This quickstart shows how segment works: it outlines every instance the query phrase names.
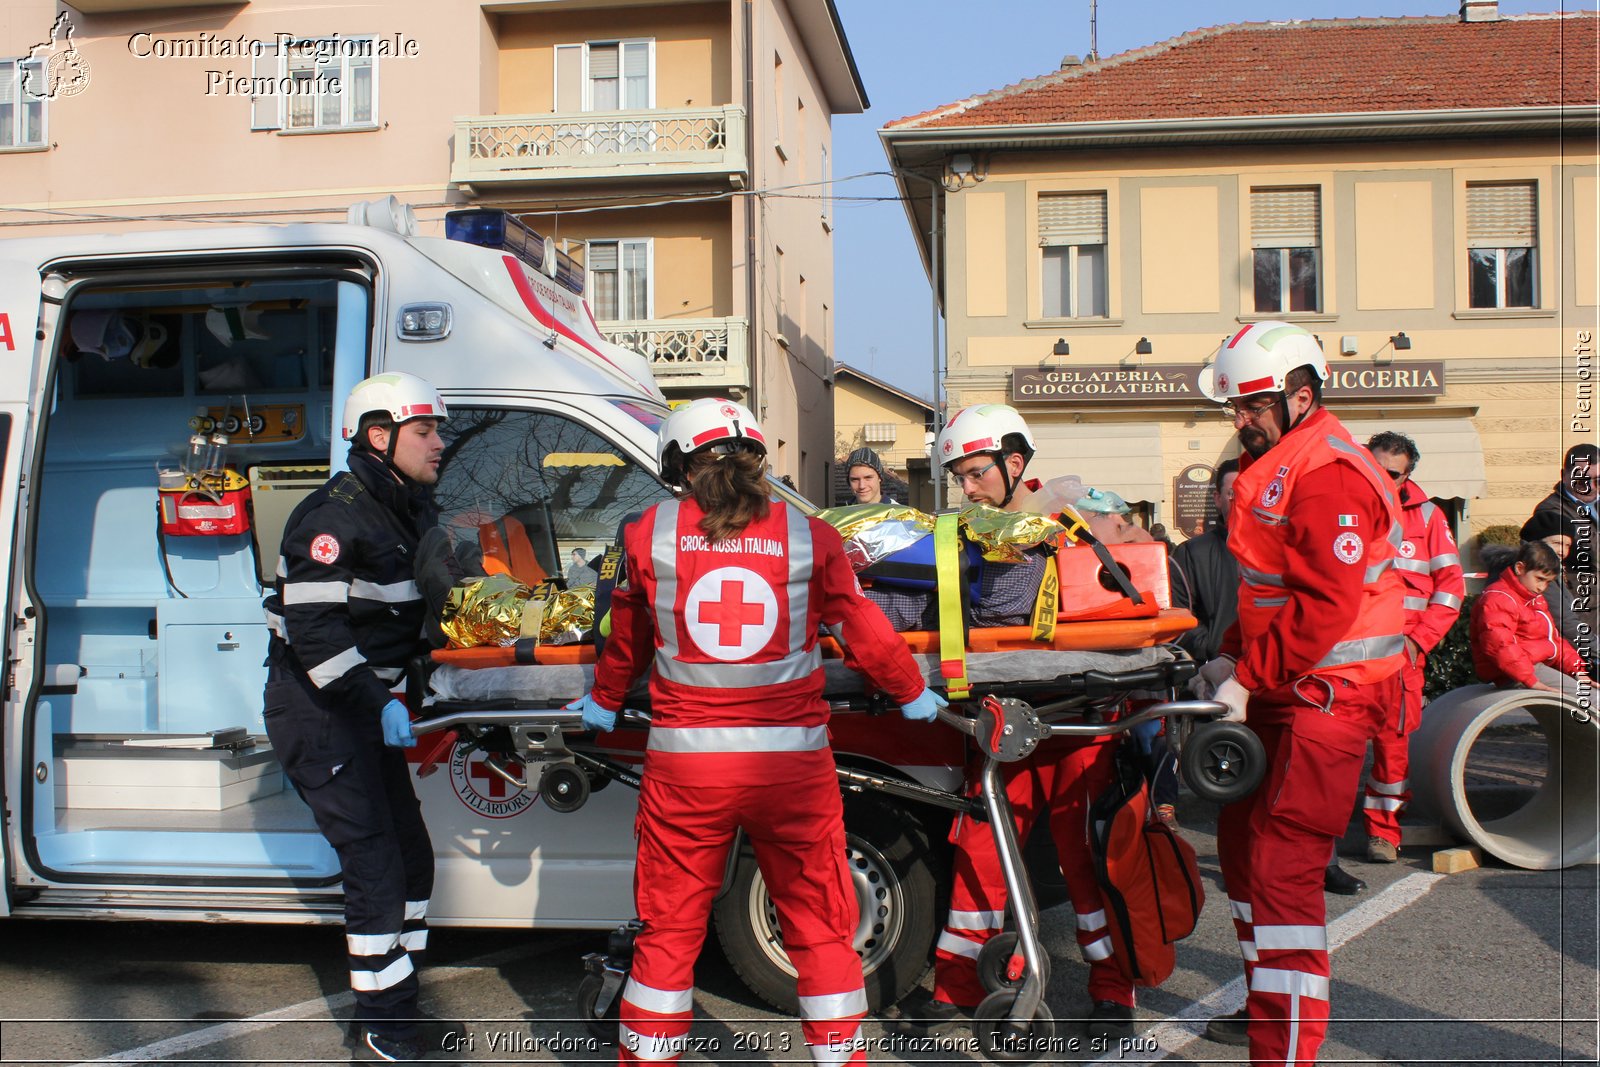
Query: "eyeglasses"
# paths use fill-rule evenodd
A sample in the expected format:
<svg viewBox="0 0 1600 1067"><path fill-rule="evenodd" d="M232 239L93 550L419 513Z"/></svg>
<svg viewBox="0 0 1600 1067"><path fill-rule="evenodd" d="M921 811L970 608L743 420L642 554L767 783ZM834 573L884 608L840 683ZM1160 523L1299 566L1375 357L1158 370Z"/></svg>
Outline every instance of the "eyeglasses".
<svg viewBox="0 0 1600 1067"><path fill-rule="evenodd" d="M1273 399L1254 406L1247 406L1230 401L1223 404L1222 409L1225 421L1235 423L1242 419L1248 424L1253 424L1259 421L1261 416L1276 405L1277 400Z"/></svg>
<svg viewBox="0 0 1600 1067"><path fill-rule="evenodd" d="M1399 483L1403 481L1407 476L1406 472L1390 469L1386 469L1386 473L1394 482Z"/></svg>
<svg viewBox="0 0 1600 1067"><path fill-rule="evenodd" d="M983 466L964 473L951 472L951 482L958 487L962 487L970 483L975 484L981 481L984 476L998 465L997 459Z"/></svg>

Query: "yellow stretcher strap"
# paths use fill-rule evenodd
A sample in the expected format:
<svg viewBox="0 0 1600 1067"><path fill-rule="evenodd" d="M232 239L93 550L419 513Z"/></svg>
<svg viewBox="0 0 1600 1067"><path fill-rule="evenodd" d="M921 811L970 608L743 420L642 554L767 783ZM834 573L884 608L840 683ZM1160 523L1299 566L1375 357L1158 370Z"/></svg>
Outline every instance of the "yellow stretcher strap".
<svg viewBox="0 0 1600 1067"><path fill-rule="evenodd" d="M939 602L940 670L946 684L948 698L955 700L965 699L970 692L966 668L965 625L962 607L962 588L966 578L958 525L959 513L950 512L936 516L934 533L936 576Z"/></svg>
<svg viewBox="0 0 1600 1067"><path fill-rule="evenodd" d="M1048 563L1038 592L1032 614L1032 636L1033 640L1053 643L1055 634L1059 604L1059 575L1055 560L1051 559Z"/></svg>

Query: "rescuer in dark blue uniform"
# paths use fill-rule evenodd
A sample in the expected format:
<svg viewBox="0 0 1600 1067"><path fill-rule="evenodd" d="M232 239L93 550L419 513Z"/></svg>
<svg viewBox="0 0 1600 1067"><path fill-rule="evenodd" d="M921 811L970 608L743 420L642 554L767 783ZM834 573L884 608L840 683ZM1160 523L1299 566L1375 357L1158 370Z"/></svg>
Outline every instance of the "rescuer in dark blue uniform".
<svg viewBox="0 0 1600 1067"><path fill-rule="evenodd" d="M391 694L411 656L422 650L425 607L414 578L418 537L436 522L429 488L436 482L443 445L437 428L448 412L434 387L415 376L390 372L367 379L353 389L343 411L342 433L351 444L348 472L337 474L296 508L285 528L274 591L265 600L270 640L264 706L266 730L285 772L313 813L318 827L338 854L343 879L347 944L360 1052L382 1060L421 1059L426 1051L414 1022L419 1017L417 972L427 940L426 913L434 875L433 852L402 749L416 744L406 706Z"/></svg>

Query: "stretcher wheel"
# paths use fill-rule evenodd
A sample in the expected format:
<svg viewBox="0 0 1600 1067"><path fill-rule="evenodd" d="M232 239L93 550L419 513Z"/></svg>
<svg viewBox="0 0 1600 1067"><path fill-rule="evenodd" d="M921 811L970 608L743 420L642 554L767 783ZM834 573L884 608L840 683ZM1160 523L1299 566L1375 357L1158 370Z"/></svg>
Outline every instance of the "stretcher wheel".
<svg viewBox="0 0 1600 1067"><path fill-rule="evenodd" d="M986 942L977 959L977 968L979 980L986 992L991 993L1002 990L1015 990L1020 987L1026 975L1025 970L1014 979L1009 976L1008 970L1012 956L1018 953L1019 937L1014 931L1008 931L997 935ZM1041 976L1042 982L1047 988L1050 976L1050 961L1046 955Z"/></svg>
<svg viewBox="0 0 1600 1067"><path fill-rule="evenodd" d="M1265 751L1257 735L1241 722L1211 722L1197 726L1183 747L1179 761L1183 779L1196 795L1217 804L1228 804L1246 797L1257 787L1265 773Z"/></svg>
<svg viewBox="0 0 1600 1067"><path fill-rule="evenodd" d="M539 792L545 803L550 809L559 813L568 813L578 810L586 803L591 790L587 776L578 768L569 764L552 764L545 769L539 781Z"/></svg>
<svg viewBox="0 0 1600 1067"><path fill-rule="evenodd" d="M1034 1063L1053 1048L1056 1023L1042 999L1038 1005L1030 1022L1017 1025L1007 1021L1018 994L1010 989L990 993L973 1012L973 1031L983 1056L995 1062L1020 1063Z"/></svg>
<svg viewBox="0 0 1600 1067"><path fill-rule="evenodd" d="M592 974L584 977L578 988L576 999L578 1018L582 1020L589 1035L602 1045L611 1046L618 1043L621 996L620 992L614 999L603 1016L596 1016L595 1008L602 986L602 978Z"/></svg>

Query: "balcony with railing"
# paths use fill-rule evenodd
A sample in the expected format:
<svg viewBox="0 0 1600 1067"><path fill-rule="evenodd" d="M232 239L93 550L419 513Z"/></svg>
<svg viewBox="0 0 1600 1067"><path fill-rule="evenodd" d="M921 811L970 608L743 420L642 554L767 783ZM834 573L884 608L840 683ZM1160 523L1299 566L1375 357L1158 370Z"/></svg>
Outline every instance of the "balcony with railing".
<svg viewBox="0 0 1600 1067"><path fill-rule="evenodd" d="M741 318L666 319L598 322L601 332L612 342L645 355L661 388L670 395L675 390L709 390L725 394L745 393L750 385L750 365L747 321Z"/></svg>
<svg viewBox="0 0 1600 1067"><path fill-rule="evenodd" d="M738 187L744 184L748 171L744 109L733 104L715 108L671 109L468 117L456 119L451 181L465 185L496 185L667 177L723 178Z"/></svg>

